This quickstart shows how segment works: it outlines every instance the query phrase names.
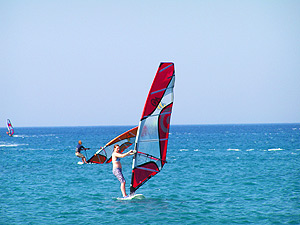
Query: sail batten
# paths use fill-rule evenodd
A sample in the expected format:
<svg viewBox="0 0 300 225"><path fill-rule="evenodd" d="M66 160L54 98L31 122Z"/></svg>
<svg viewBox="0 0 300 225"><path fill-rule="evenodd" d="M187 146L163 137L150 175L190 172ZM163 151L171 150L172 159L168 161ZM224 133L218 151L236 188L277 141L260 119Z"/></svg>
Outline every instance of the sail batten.
<svg viewBox="0 0 300 225"><path fill-rule="evenodd" d="M158 71L161 72L167 69L172 66L172 64ZM174 64L173 63L173 65L174 65ZM173 74L173 76L174 76L174 75Z"/></svg>
<svg viewBox="0 0 300 225"><path fill-rule="evenodd" d="M155 94L169 89L173 89L174 87L173 85L172 87L166 88L153 92L151 92L151 94Z"/></svg>
<svg viewBox="0 0 300 225"><path fill-rule="evenodd" d="M156 142L160 140L158 139L151 139L147 140L142 140L139 142Z"/></svg>
<svg viewBox="0 0 300 225"><path fill-rule="evenodd" d="M136 152L133 159L131 185L130 190L131 194L134 192L153 176L160 172L166 162L167 147L169 136L170 120L172 109L174 96L173 89L174 89L175 77L174 63L161 63L158 69L150 89L144 108L138 128L137 135L135 142L135 148Z"/></svg>
<svg viewBox="0 0 300 225"><path fill-rule="evenodd" d="M141 142L155 142L168 140L168 138L165 138L161 139L154 139L144 140L139 141Z"/></svg>
<svg viewBox="0 0 300 225"><path fill-rule="evenodd" d="M153 94L154 94L167 90L167 88L163 89L150 93Z"/></svg>
<svg viewBox="0 0 300 225"><path fill-rule="evenodd" d="M141 152L137 152L141 154L139 155L143 157L149 157L147 158L154 159L160 161L166 162L166 160L163 160L154 156Z"/></svg>
<svg viewBox="0 0 300 225"><path fill-rule="evenodd" d="M153 172L157 172L158 174L159 170L155 170L141 167L137 167L138 170L144 170Z"/></svg>

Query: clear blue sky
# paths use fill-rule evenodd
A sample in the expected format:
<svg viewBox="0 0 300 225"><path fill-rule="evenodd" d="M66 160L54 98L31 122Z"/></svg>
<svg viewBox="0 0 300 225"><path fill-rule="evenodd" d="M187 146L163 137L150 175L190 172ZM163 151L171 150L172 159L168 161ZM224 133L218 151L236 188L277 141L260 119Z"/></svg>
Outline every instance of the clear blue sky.
<svg viewBox="0 0 300 225"><path fill-rule="evenodd" d="M212 1L208 0L196 1L157 0L149 1L88 0L76 1L37 1L0 0L0 127L6 126L6 119L10 118L14 127L31 126L86 126L109 125L137 125L139 121L150 86L161 61L174 61L176 71L175 98L171 123L176 124L289 123L300 122L300 1L283 0L279 1Z"/></svg>

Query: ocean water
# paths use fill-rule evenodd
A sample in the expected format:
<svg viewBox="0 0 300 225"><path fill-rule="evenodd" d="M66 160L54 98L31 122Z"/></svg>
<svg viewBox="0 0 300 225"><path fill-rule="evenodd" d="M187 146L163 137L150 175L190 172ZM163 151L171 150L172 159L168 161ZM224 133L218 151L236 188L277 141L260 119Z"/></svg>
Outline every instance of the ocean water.
<svg viewBox="0 0 300 225"><path fill-rule="evenodd" d="M5 135L6 129L0 128L0 188L0 224L300 224L300 124L261 124L259 125L213 125L171 126L167 157L167 163L161 172L144 184L137 192L143 194L147 199L136 201L119 201L115 199L121 195L119 182L112 173L112 164L100 165L96 164L82 165L76 163L81 160L74 155L78 139L82 140L84 146L92 148L85 153L90 156L111 139L134 126L93 127L75 127L15 128L15 137ZM131 158L121 159L128 192L129 190L131 171Z"/></svg>

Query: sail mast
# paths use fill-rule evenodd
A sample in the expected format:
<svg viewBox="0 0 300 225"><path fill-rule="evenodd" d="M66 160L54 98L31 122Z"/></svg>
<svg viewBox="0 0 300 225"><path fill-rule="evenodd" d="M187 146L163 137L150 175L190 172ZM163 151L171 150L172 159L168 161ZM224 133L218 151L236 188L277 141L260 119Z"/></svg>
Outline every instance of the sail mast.
<svg viewBox="0 0 300 225"><path fill-rule="evenodd" d="M134 148L135 153L133 157L132 172L136 166L136 160L138 149L138 140L140 129L139 129L141 125L141 121L140 120L138 127L136 138ZM131 179L130 192L130 193L134 193L135 191L132 186L133 180L132 181ZM133 175L132 178L133 179Z"/></svg>

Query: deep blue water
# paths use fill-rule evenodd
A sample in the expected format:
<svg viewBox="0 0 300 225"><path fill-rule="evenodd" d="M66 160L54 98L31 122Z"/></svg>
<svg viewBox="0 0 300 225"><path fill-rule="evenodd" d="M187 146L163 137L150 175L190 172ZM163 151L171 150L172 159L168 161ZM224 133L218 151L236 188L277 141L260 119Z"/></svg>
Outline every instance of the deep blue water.
<svg viewBox="0 0 300 225"><path fill-rule="evenodd" d="M1 183L0 200L0 224L197 224L300 224L300 124L269 124L267 125L213 125L171 126L167 162L161 173L152 178L136 192L146 196L146 200L134 201L117 201L116 197L121 197L119 183L112 173L112 165L78 165L79 158L74 155L78 139L83 140L83 145L92 149L86 152L89 156L111 139L134 126L90 127L21 128L15 127L15 137L6 136L6 128L0 128L0 179ZM129 188L131 172L131 157L122 159L123 170L127 183L127 192Z"/></svg>

